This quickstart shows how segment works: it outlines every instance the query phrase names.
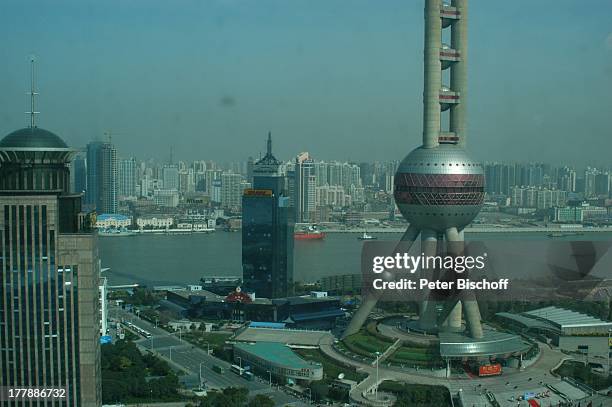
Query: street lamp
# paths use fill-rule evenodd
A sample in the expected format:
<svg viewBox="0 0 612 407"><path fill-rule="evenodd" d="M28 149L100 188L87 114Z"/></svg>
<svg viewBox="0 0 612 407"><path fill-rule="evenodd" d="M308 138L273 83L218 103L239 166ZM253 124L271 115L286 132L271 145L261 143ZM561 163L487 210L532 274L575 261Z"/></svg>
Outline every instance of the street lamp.
<svg viewBox="0 0 612 407"><path fill-rule="evenodd" d="M202 377L202 365L206 362L200 362L199 367L199 379L200 389L202 389L203 382Z"/></svg>
<svg viewBox="0 0 612 407"><path fill-rule="evenodd" d="M375 397L377 401L378 399L378 395L379 377L379 360L381 353L377 351L378 352L375 352L377 356L376 359L376 378Z"/></svg>
<svg viewBox="0 0 612 407"><path fill-rule="evenodd" d="M608 375L610 375L610 353L611 345L610 341L612 332L612 328L609 328L608 331L608 347L607 345L608 353Z"/></svg>
<svg viewBox="0 0 612 407"><path fill-rule="evenodd" d="M267 373L269 373L269 387L272 387L272 378L271 371L269 370L267 370Z"/></svg>
<svg viewBox="0 0 612 407"><path fill-rule="evenodd" d="M173 346L170 346L169 349L169 356L171 362L172 360L172 350Z"/></svg>

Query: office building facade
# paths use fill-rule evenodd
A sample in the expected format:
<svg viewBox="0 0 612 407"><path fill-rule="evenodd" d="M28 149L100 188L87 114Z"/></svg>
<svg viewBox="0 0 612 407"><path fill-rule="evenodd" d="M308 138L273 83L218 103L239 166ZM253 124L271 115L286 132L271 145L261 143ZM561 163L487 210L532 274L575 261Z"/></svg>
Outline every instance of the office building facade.
<svg viewBox="0 0 612 407"><path fill-rule="evenodd" d="M117 213L117 203L118 189L117 180L118 176L116 150L110 142L103 142L95 141L87 144L87 188L85 196L85 202L99 213Z"/></svg>
<svg viewBox="0 0 612 407"><path fill-rule="evenodd" d="M119 161L118 172L118 195L121 197L136 197L136 171L137 167L136 164L136 160L132 157L133 158L123 159Z"/></svg>
<svg viewBox="0 0 612 407"><path fill-rule="evenodd" d="M285 178L281 168L281 164L272 154L271 138L269 135L266 156L253 165L253 188L244 191L242 199L242 254L243 280L247 292L254 292L258 297L273 298L285 297L293 293L293 223L290 212L289 199L287 195Z"/></svg>
<svg viewBox="0 0 612 407"><path fill-rule="evenodd" d="M38 401L36 405L73 406L100 406L101 402L98 281L99 283L99 262L97 256L97 238L87 226L89 222L81 210L81 194L70 194L68 165L74 152L55 134L33 126L9 134L0 143L0 273L0 386L23 387L66 388L66 398L52 402Z"/></svg>

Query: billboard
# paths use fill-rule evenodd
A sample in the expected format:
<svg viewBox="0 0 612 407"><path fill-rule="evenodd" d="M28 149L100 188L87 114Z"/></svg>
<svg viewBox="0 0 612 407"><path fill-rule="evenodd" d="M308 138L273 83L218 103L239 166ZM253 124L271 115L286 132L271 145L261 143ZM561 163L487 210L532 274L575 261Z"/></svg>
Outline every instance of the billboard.
<svg viewBox="0 0 612 407"><path fill-rule="evenodd" d="M501 375L502 371L502 367L501 364L497 363L495 364L483 365L479 366L478 376L488 376Z"/></svg>
<svg viewBox="0 0 612 407"><path fill-rule="evenodd" d="M271 196L273 195L273 191L269 189L245 189L243 195L246 196Z"/></svg>
<svg viewBox="0 0 612 407"><path fill-rule="evenodd" d="M107 335L105 335L100 337L100 342L101 344L105 344L112 343L112 337Z"/></svg>

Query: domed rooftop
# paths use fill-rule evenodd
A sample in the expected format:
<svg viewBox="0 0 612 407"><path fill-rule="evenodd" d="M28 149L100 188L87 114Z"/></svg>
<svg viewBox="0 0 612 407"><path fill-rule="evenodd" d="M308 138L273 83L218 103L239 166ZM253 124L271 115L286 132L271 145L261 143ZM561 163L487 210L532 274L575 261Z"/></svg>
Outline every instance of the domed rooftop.
<svg viewBox="0 0 612 407"><path fill-rule="evenodd" d="M31 148L34 149L68 149L67 144L57 135L49 131L36 127L27 127L13 132L4 137L0 142L0 149L12 149L10 148L27 149Z"/></svg>

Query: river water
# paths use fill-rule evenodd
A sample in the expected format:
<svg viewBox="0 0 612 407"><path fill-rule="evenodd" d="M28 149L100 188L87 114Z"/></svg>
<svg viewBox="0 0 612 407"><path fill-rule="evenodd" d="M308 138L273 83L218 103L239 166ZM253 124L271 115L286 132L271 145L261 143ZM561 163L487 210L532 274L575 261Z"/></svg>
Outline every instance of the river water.
<svg viewBox="0 0 612 407"><path fill-rule="evenodd" d="M197 284L202 276L241 276L241 232L218 232L210 234L160 235L142 235L118 237L99 237L99 243L102 266L110 268L105 274L108 278L110 285L138 283L150 286L154 285ZM357 233L329 233L324 241L295 241L294 260L294 281L314 282L325 276L340 274L360 273L360 261L362 244ZM507 234L487 233L480 236L487 238L509 238L548 239L545 233L535 234L517 233ZM563 237L564 240L581 240L585 238L612 240L612 232L586 234L578 239L574 236ZM398 241L400 234L386 233L376 236L381 240Z"/></svg>
<svg viewBox="0 0 612 407"><path fill-rule="evenodd" d="M108 278L111 285L135 283L151 285L196 284L202 276L241 276L241 233L220 231L212 234L158 235L142 235L119 237L99 237L99 243L102 266L110 268L105 274ZM356 238L360 235L353 233L329 233L324 241L295 241L294 258L294 281L314 282L324 276L339 274L359 273L362 242ZM382 238L392 240L399 239L400 234L385 234Z"/></svg>

